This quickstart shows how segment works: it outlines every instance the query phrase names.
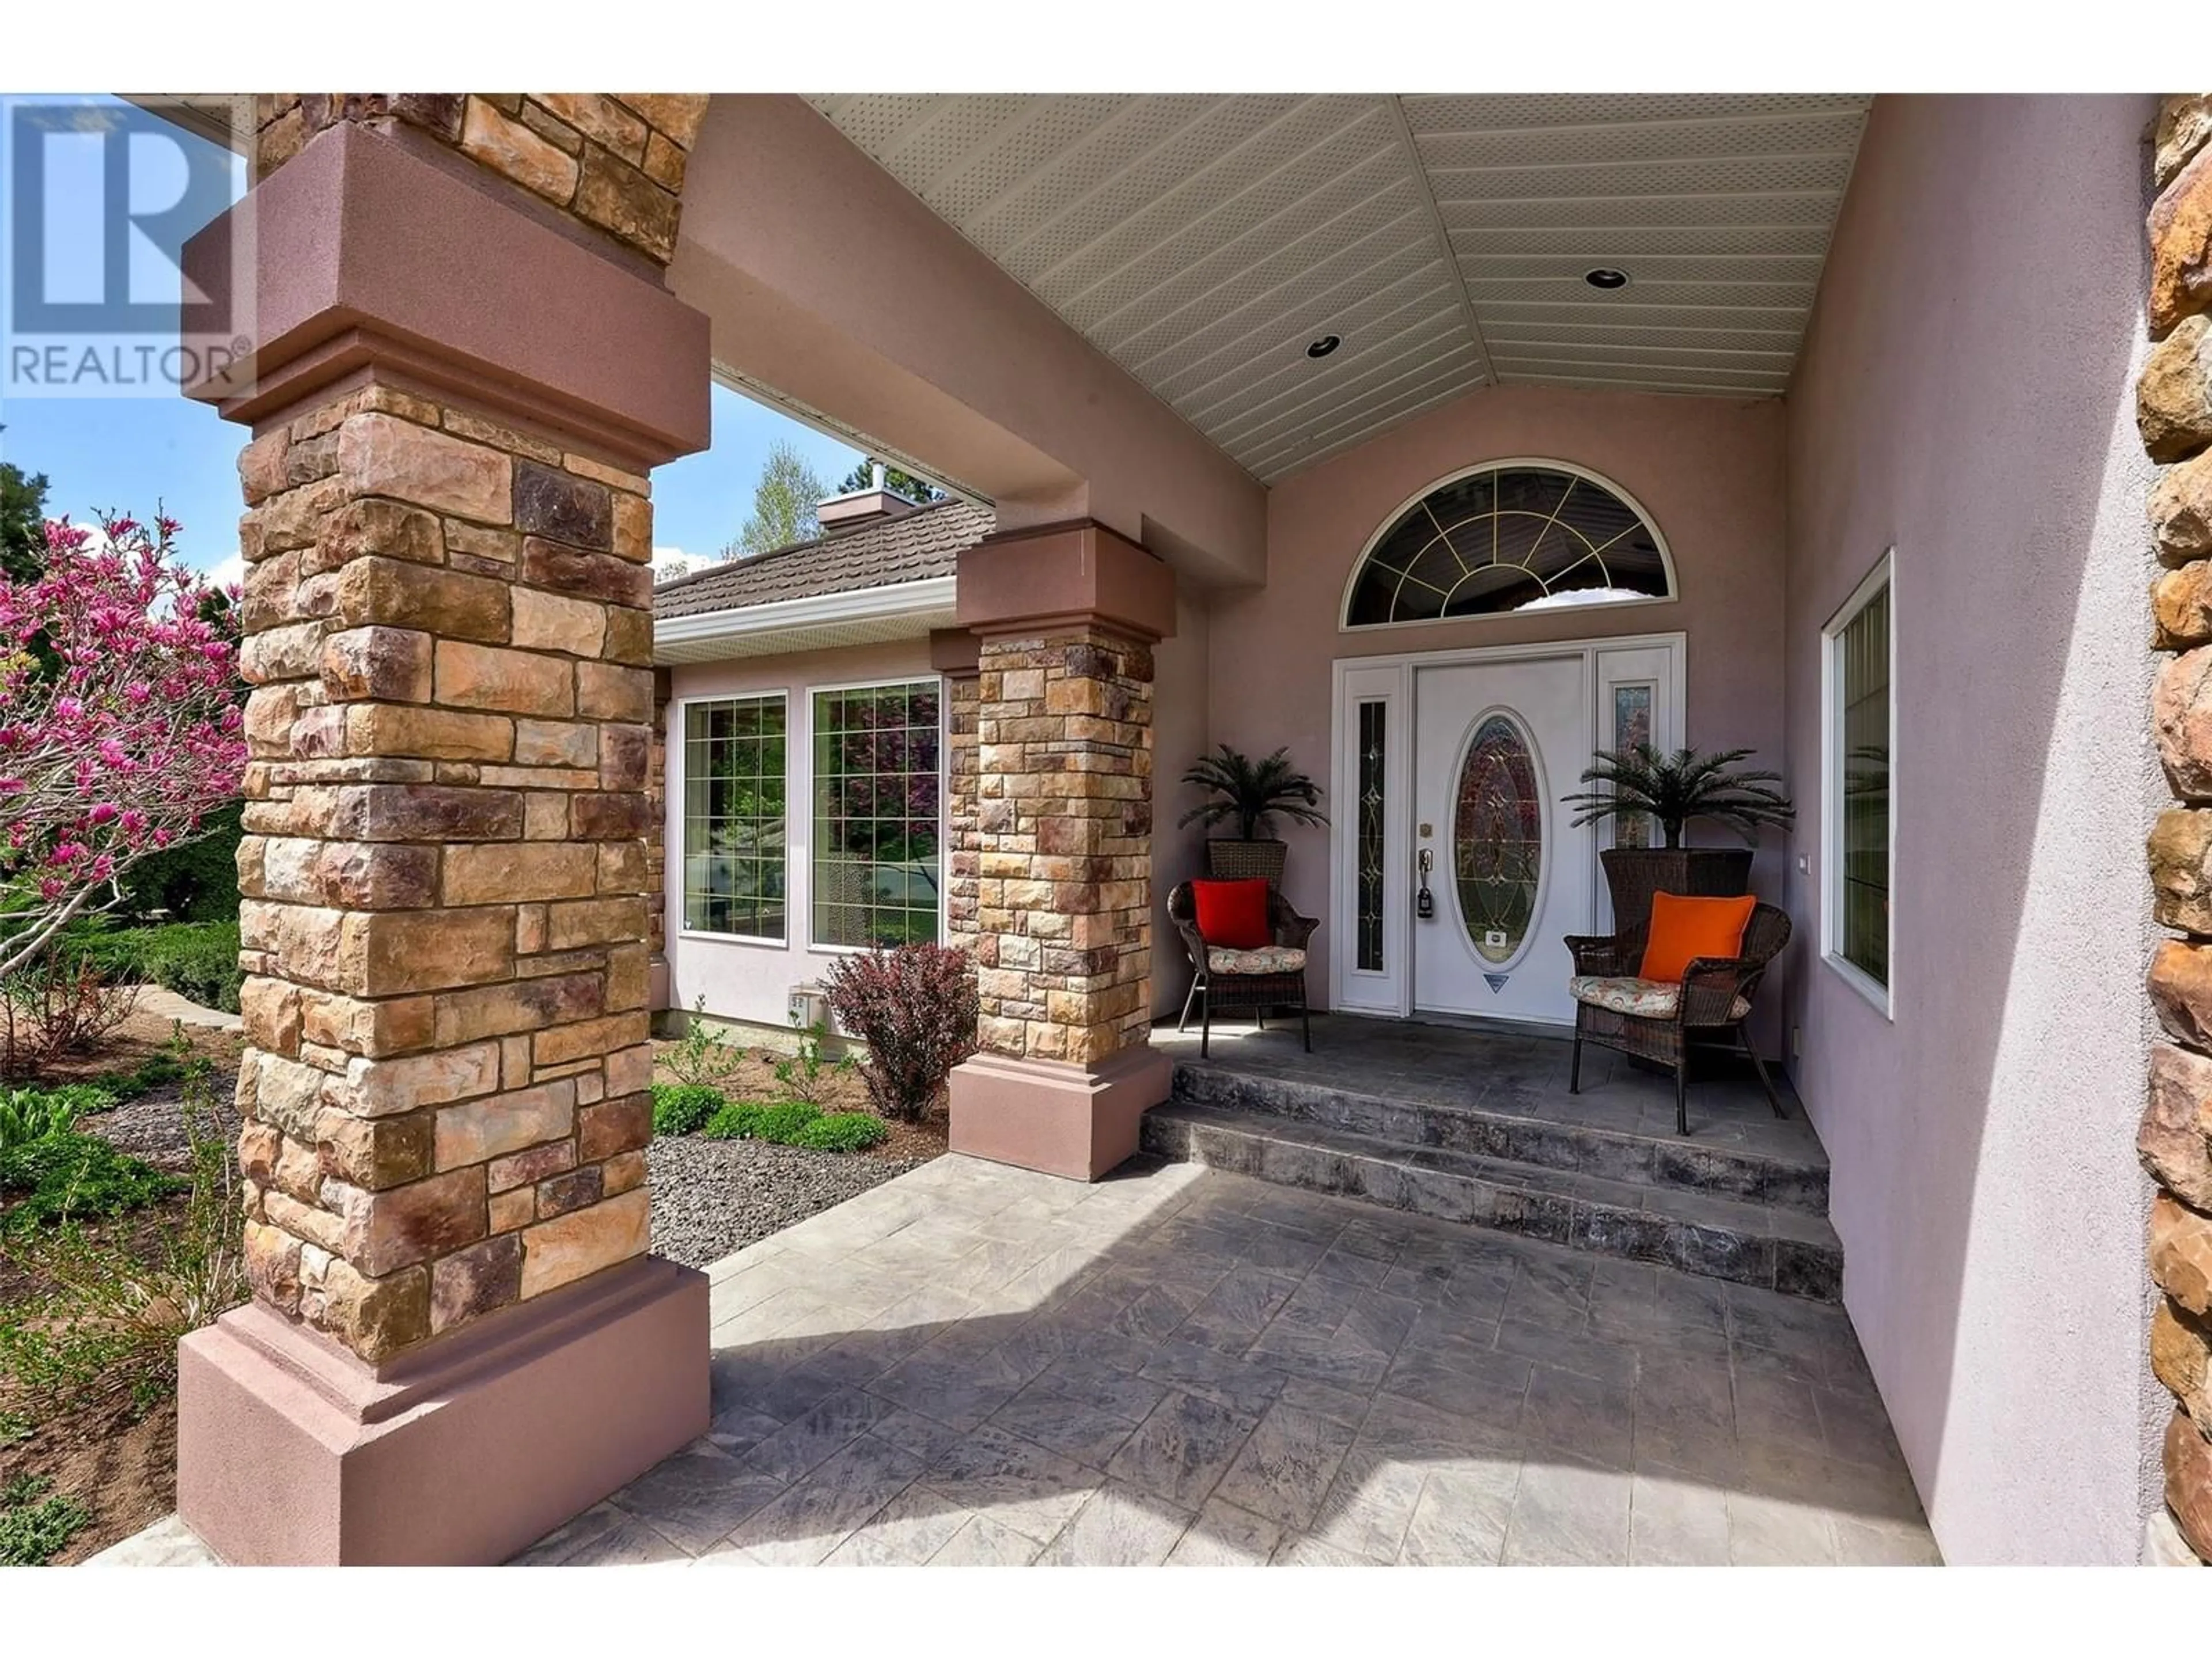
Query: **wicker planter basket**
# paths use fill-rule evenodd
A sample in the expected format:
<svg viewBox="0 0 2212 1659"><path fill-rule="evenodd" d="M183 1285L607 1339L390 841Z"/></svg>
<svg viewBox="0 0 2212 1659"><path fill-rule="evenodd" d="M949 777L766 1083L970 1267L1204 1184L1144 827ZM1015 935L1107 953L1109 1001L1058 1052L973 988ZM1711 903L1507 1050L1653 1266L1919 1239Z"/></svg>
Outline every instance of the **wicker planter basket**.
<svg viewBox="0 0 2212 1659"><path fill-rule="evenodd" d="M1286 864L1287 843L1275 838L1249 841L1232 838L1214 838L1206 842L1207 876L1212 879L1228 880L1263 878L1279 890Z"/></svg>
<svg viewBox="0 0 2212 1659"><path fill-rule="evenodd" d="M1601 855L1610 893L1617 935L1648 927L1654 892L1696 896L1735 896L1747 894L1753 850L1747 848L1606 848Z"/></svg>

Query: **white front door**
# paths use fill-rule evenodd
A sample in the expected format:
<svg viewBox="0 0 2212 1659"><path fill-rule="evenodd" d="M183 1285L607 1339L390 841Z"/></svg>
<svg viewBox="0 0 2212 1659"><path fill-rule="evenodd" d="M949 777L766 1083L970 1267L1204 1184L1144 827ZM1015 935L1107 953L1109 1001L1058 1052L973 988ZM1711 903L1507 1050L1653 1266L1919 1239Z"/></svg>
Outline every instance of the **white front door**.
<svg viewBox="0 0 2212 1659"><path fill-rule="evenodd" d="M1577 789L1593 747L1594 690L1592 659L1580 651L1571 656L1416 668L1414 689L1413 1000L1416 1010L1559 1023L1572 1021L1565 935L1595 931L1596 860L1592 830L1571 828L1573 812L1560 799Z"/></svg>

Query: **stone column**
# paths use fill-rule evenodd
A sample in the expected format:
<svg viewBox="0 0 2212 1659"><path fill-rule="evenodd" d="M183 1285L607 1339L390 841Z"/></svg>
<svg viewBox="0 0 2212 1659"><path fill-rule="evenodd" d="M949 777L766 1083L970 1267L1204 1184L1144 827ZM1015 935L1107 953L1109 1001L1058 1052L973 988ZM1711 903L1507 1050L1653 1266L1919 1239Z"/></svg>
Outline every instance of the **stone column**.
<svg viewBox="0 0 2212 1659"><path fill-rule="evenodd" d="M2156 132L2155 185L2160 192L2148 218L2153 283L2148 316L2154 346L2138 380L2138 425L2151 459L2166 465L2150 498L2150 517L2164 573L2153 586L2154 647L2166 653L2154 692L2154 731L2165 773L2180 805L2161 813L2148 842L2156 921L2180 934L2158 945L2149 975L2149 994L2169 1039L2153 1048L2149 1100L2137 1144L2145 1167L2159 1183L2149 1229L2149 1271L2161 1294L2150 1334L2152 1370L2176 1399L2163 1443L2166 1509L2152 1520L2146 1559L2188 1564L2212 1559L2212 94L2165 100Z"/></svg>
<svg viewBox="0 0 2212 1659"><path fill-rule="evenodd" d="M955 1069L951 1086L952 1149L1079 1179L1096 1179L1135 1152L1141 1113L1166 1097L1172 1065L1150 1045L1152 643L1174 631L1174 576L1163 562L1105 527L1087 521L994 536L961 556L957 619L980 638L973 896L981 1006L978 1055Z"/></svg>
<svg viewBox="0 0 2212 1659"><path fill-rule="evenodd" d="M670 297L629 240L550 225L496 177L424 155L420 133L340 118L322 125L234 211L253 220L259 351L246 374L198 390L256 434L240 461L250 762L240 870L247 1050L240 1083L251 1304L186 1340L180 1357L179 1506L186 1524L232 1563L497 1562L704 1431L709 1409L704 1276L648 1256L648 763L653 713L649 466L707 443L706 320ZM212 274L234 245L219 223L190 255Z"/></svg>

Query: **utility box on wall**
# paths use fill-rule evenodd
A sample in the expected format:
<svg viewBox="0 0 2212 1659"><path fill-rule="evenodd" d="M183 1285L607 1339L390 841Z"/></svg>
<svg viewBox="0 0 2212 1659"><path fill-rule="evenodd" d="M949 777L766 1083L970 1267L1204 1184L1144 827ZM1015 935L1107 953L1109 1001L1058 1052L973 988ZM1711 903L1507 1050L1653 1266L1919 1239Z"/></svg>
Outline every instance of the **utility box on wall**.
<svg viewBox="0 0 2212 1659"><path fill-rule="evenodd" d="M821 986L811 983L793 986L787 994L787 1021L793 1029L803 1030L817 1025L827 1027L831 1021L825 993Z"/></svg>

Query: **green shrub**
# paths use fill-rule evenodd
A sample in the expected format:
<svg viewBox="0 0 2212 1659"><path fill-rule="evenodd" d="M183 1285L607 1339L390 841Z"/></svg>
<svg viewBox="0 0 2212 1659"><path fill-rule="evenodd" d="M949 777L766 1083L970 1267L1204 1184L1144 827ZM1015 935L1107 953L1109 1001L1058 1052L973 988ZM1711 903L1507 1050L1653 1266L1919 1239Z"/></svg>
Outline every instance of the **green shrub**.
<svg viewBox="0 0 2212 1659"><path fill-rule="evenodd" d="M877 1145L889 1135L888 1125L871 1113L848 1112L823 1115L800 1129L793 1144L804 1147L841 1152L859 1152Z"/></svg>
<svg viewBox="0 0 2212 1659"><path fill-rule="evenodd" d="M114 1148L105 1139L72 1131L0 1150L0 1192L27 1194L7 1212L6 1228L11 1231L64 1221L109 1216L159 1201L188 1184Z"/></svg>
<svg viewBox="0 0 2212 1659"><path fill-rule="evenodd" d="M789 1101L763 1106L756 1116L753 1131L755 1138L779 1144L791 1145L807 1127L819 1121L823 1115L817 1107L804 1101Z"/></svg>
<svg viewBox="0 0 2212 1659"><path fill-rule="evenodd" d="M678 1041L659 1054L657 1063L686 1086L714 1086L724 1081L744 1059L742 1050L730 1044L706 1014L703 994L697 1000Z"/></svg>
<svg viewBox="0 0 2212 1659"><path fill-rule="evenodd" d="M0 1151L70 1133L79 1116L112 1109L118 1103L114 1094L88 1085L71 1085L52 1088L25 1088L0 1091Z"/></svg>
<svg viewBox="0 0 2212 1659"><path fill-rule="evenodd" d="M237 1013L243 975L239 965L240 931L235 921L179 923L88 934L78 949L112 978L126 978L157 984L203 1006Z"/></svg>
<svg viewBox="0 0 2212 1659"><path fill-rule="evenodd" d="M700 1131L725 1103L725 1097L718 1089L702 1084L653 1085L652 1127L655 1135L684 1135Z"/></svg>
<svg viewBox="0 0 2212 1659"><path fill-rule="evenodd" d="M49 1495L52 1481L24 1475L0 1486L0 1566L42 1566L66 1547L70 1540L93 1520L89 1513L72 1498Z"/></svg>
<svg viewBox="0 0 2212 1659"><path fill-rule="evenodd" d="M778 1084L790 1101L817 1104L833 1078L851 1073L855 1064L850 1054L832 1060L823 1058L823 1045L830 1033L826 1021L799 1027L796 1050L792 1055L775 1061L771 1067Z"/></svg>
<svg viewBox="0 0 2212 1659"><path fill-rule="evenodd" d="M125 913L135 918L161 911L178 923L236 922L240 898L235 859L242 832L242 802L219 810L203 821L206 833L192 842L152 854L133 866L123 879Z"/></svg>
<svg viewBox="0 0 2212 1659"><path fill-rule="evenodd" d="M762 1107L759 1103L729 1103L715 1111L704 1127L703 1133L709 1138L720 1139L754 1139L756 1126Z"/></svg>
<svg viewBox="0 0 2212 1659"><path fill-rule="evenodd" d="M189 1069L186 1061L178 1056L182 1053L180 1024L172 1038L174 1051L166 1049L150 1056L129 1071L112 1071L97 1075L88 1086L112 1097L113 1103L134 1100L158 1088L184 1079Z"/></svg>
<svg viewBox="0 0 2212 1659"><path fill-rule="evenodd" d="M704 1133L710 1138L758 1139L775 1144L836 1152L859 1151L877 1145L890 1133L883 1121L868 1113L822 1114L817 1107L804 1101L731 1103L720 1109L707 1123Z"/></svg>
<svg viewBox="0 0 2212 1659"><path fill-rule="evenodd" d="M803 1101L734 1103L718 1111L707 1127L708 1135L719 1139L757 1139L781 1144L795 1144L795 1137L808 1125L822 1118L818 1109Z"/></svg>

